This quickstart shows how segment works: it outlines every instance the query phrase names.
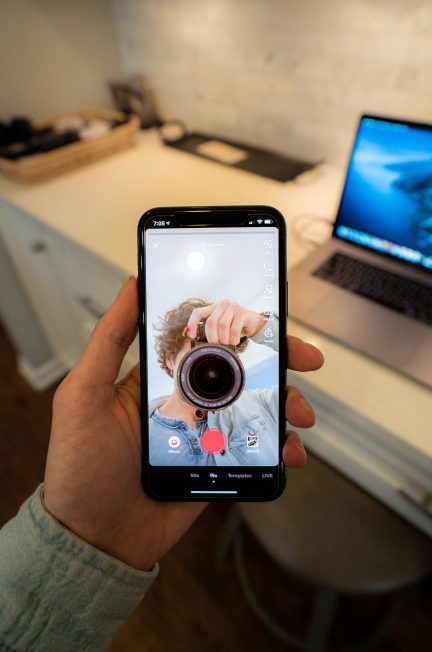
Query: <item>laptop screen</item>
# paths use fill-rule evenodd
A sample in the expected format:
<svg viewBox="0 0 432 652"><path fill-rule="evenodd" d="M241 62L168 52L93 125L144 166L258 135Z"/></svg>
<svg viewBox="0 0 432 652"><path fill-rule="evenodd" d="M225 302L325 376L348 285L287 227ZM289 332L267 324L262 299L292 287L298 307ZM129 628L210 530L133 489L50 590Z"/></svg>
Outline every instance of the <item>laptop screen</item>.
<svg viewBox="0 0 432 652"><path fill-rule="evenodd" d="M343 193L333 233L336 237L432 271L432 126L368 116L363 116L360 122L349 165Z"/></svg>

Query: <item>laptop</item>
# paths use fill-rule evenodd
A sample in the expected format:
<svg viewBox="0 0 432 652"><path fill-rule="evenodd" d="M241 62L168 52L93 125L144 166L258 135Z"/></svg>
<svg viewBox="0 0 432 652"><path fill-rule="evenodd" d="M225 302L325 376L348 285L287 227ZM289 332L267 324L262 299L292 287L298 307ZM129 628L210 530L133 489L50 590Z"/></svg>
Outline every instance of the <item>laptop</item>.
<svg viewBox="0 0 432 652"><path fill-rule="evenodd" d="M312 252L289 272L289 312L291 316L374 358L424 384L432 387L432 125L363 114L360 120L351 154L344 187L331 238Z"/></svg>

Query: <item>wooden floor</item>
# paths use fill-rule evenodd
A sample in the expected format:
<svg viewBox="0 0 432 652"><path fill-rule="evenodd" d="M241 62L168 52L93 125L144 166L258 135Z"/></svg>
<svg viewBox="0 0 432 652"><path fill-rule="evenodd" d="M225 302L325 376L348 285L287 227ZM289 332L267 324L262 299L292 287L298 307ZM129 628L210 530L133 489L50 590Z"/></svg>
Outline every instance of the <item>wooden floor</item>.
<svg viewBox="0 0 432 652"><path fill-rule="evenodd" d="M245 603L233 567L232 560L220 561L214 558L214 545L226 519L227 507L222 505L210 506L180 543L162 560L160 575L143 602L117 635L110 649L114 652L157 652L169 650L173 652L252 652L264 650L279 652L293 649L278 641L261 625ZM14 350L0 329L0 525L12 517L20 505L42 479L49 434L53 389L36 394L16 372ZM282 571L267 556L250 534L245 532L245 554L253 586L279 622L300 635L305 633L313 595L312 588ZM425 652L432 649L432 602L429 579L403 611L390 633L374 650L378 652ZM345 599L341 600L333 632L333 641L341 643L351 640L365 632L385 608L384 599Z"/></svg>

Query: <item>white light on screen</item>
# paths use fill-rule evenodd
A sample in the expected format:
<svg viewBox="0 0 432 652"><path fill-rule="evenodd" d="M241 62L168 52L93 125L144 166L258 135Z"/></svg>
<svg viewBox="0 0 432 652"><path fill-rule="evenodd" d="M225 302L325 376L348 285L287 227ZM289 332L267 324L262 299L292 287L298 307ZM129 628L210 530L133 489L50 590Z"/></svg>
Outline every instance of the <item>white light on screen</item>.
<svg viewBox="0 0 432 652"><path fill-rule="evenodd" d="M205 256L201 252L195 251L190 253L187 257L187 264L189 268L193 271L197 272L203 269L206 261Z"/></svg>

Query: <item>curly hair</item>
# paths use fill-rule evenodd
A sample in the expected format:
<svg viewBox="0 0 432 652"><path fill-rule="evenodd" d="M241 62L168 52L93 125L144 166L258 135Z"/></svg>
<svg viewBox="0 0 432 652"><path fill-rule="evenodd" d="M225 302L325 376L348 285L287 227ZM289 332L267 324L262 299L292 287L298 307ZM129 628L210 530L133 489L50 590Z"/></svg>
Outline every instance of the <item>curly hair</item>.
<svg viewBox="0 0 432 652"><path fill-rule="evenodd" d="M185 342L188 338L182 334L194 309L201 308L211 305L211 303L198 298L189 298L173 308L167 311L164 316L159 318L158 324L153 324L153 328L160 333L155 336L155 349L159 365L169 376L173 377L173 371L167 366L166 361L170 357L174 358L182 348ZM240 353L246 349L248 342L248 338L242 338L240 344L236 346L236 352Z"/></svg>

